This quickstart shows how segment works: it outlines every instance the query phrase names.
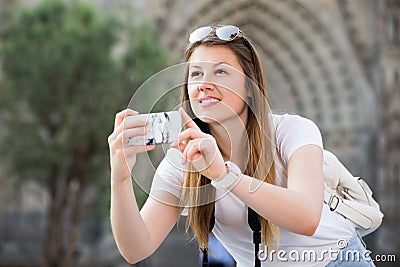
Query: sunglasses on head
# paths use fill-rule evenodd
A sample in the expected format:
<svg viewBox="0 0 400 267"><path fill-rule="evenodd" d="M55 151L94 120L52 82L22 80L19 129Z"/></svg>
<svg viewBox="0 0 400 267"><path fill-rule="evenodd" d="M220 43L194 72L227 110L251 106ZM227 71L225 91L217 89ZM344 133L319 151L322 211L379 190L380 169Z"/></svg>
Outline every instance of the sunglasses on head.
<svg viewBox="0 0 400 267"><path fill-rule="evenodd" d="M219 26L215 27L209 26L202 27L195 30L191 33L189 37L189 41L190 43L194 43L203 39L206 37L215 29L216 36L221 40L227 41L231 41L235 39L239 34L240 31L238 27L233 25L226 25L224 26Z"/></svg>

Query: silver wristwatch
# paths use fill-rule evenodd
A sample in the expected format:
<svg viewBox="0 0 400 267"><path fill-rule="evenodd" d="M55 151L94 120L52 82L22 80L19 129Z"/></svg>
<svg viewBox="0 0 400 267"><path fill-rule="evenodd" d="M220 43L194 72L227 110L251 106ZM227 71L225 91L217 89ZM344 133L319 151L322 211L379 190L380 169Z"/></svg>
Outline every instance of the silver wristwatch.
<svg viewBox="0 0 400 267"><path fill-rule="evenodd" d="M225 164L227 174L220 178L216 180L211 181L212 186L213 186L218 189L228 189L233 185L241 178L242 174L242 173L240 169L237 165L230 161L226 161Z"/></svg>

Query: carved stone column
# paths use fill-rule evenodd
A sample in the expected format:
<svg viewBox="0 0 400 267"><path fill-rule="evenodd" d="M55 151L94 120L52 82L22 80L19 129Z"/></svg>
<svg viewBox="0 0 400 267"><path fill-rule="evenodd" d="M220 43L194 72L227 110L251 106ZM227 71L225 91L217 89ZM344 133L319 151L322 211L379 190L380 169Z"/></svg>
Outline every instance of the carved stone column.
<svg viewBox="0 0 400 267"><path fill-rule="evenodd" d="M379 132L379 153L380 157L379 188L379 197L382 209L385 215L383 224L379 232L378 243L378 247L383 248L385 253L393 253L397 254L397 260L400 256L400 238L398 234L398 223L400 220L400 203L399 199L400 185L400 80L400 1L396 0L387 0L380 2L380 14L381 18L380 27L380 39L381 43L380 64L380 98L381 126Z"/></svg>

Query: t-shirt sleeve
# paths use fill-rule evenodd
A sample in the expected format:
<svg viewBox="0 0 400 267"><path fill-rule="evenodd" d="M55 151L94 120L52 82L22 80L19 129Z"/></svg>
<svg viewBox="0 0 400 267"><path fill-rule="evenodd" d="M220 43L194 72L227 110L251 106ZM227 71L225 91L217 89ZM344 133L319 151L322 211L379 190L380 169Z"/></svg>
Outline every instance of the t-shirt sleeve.
<svg viewBox="0 0 400 267"><path fill-rule="evenodd" d="M184 174L182 162L182 153L178 150L174 148L170 148L164 158L160 163L155 173L152 183L150 192L150 196L158 200L167 204L174 205L178 205L181 196L183 185L184 178ZM186 215L187 209L185 208L182 213L182 215ZM170 193L173 197L168 197L168 194L164 193Z"/></svg>
<svg viewBox="0 0 400 267"><path fill-rule="evenodd" d="M283 114L285 115L276 115L278 116L282 116L276 126L276 144L283 160L287 164L290 158L296 150L303 146L311 144L319 146L323 150L323 146L322 137L320 131L316 124L312 121L306 118L296 115Z"/></svg>

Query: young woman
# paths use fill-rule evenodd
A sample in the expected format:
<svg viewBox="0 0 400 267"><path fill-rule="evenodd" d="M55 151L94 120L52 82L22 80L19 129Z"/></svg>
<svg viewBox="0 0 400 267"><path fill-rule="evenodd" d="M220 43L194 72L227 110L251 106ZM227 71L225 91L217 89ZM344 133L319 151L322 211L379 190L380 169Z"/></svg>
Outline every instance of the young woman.
<svg viewBox="0 0 400 267"><path fill-rule="evenodd" d="M261 226L262 245L257 256L263 267L290 263L302 266L344 266L348 263L352 266L373 266L372 262L365 261L362 257L351 262L341 254L350 249L363 253L365 249L356 233L354 224L329 209L323 202L323 147L321 135L316 125L311 121L296 115L274 115L268 107L267 92L260 60L251 42L235 25L223 26L208 26L197 29L190 36L185 58L187 64L183 89L181 114L186 124L186 129L180 133L179 142L172 145L164 159L157 168L150 195L142 209L138 209L133 191L130 170L135 164L137 154L151 150L155 146L140 146L124 147L125 138L144 134L145 122L133 119L138 112L128 109L116 114L114 131L109 138L111 165L111 224L119 250L128 262L135 263L151 255L159 246L182 214L188 216L187 221L202 249L207 247L210 230L233 256L239 266L254 266L255 258L252 230L249 225L249 212L254 211ZM339 241L344 242L348 246L338 246Z"/></svg>

